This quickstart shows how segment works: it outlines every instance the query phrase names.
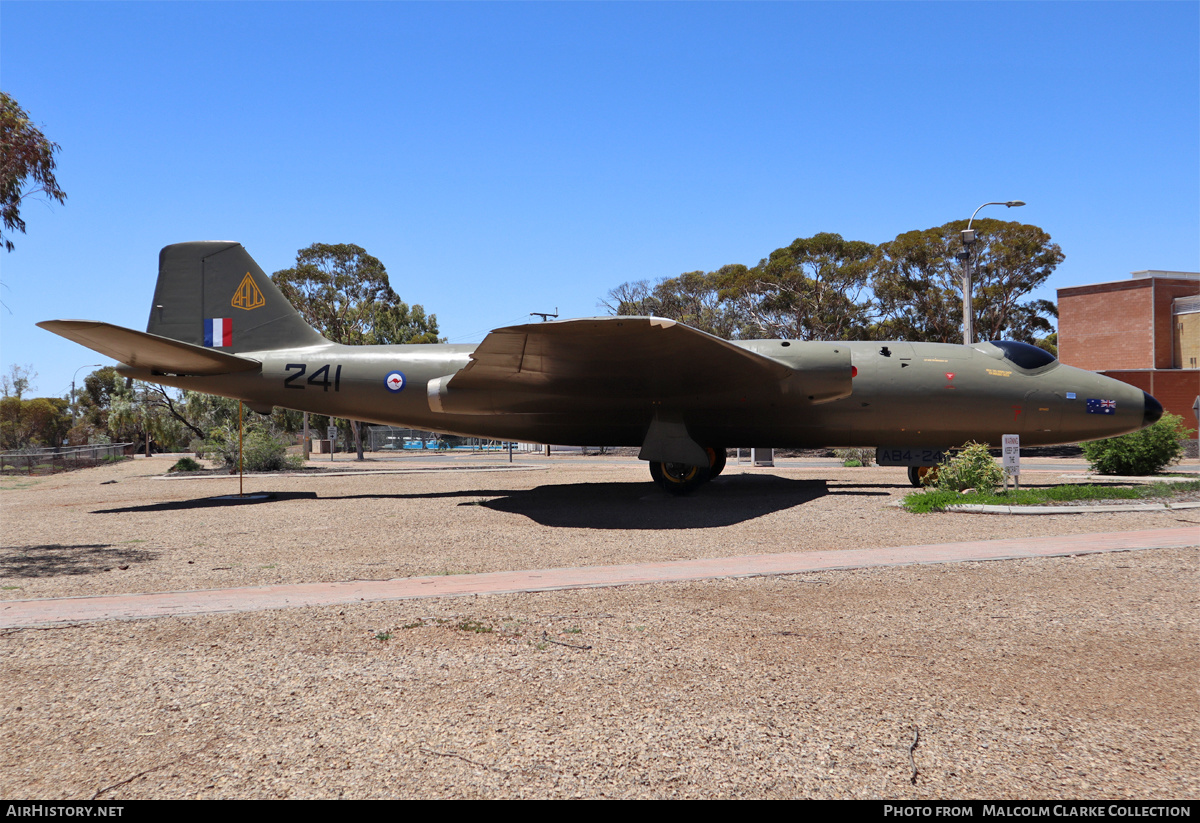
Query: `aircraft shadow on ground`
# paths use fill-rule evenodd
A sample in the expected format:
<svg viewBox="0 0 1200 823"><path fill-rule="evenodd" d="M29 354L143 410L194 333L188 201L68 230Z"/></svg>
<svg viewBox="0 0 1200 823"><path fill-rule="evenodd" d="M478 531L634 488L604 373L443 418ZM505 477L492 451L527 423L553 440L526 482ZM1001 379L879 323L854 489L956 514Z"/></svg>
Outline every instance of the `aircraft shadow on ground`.
<svg viewBox="0 0 1200 823"><path fill-rule="evenodd" d="M93 510L92 514L145 513L179 511L245 505L257 502L321 500L416 500L459 499L462 506L479 505L496 511L522 515L544 526L620 530L692 529L728 526L804 504L827 495L845 496L886 497L894 485L884 484L840 485L831 490L825 480L799 480L763 474L721 477L688 496L674 497L651 483L605 483L547 484L526 490L481 489L423 493L381 493L325 496L312 492L275 492L268 500L244 501L209 497L111 509Z"/></svg>
<svg viewBox="0 0 1200 823"><path fill-rule="evenodd" d="M545 485L526 490L498 489L480 489L410 494L374 494L322 496L322 500L412 500L461 499L460 506L482 506L496 511L522 515L544 526L607 529L684 529L717 527L738 523L808 502L828 494L825 480L795 480L765 475L749 476L744 475L717 479L689 496L672 496L651 483L593 483ZM861 492L873 496L881 493Z"/></svg>
<svg viewBox="0 0 1200 823"><path fill-rule="evenodd" d="M83 544L77 545L47 544L37 546L15 547L0 547L0 577L34 578L81 575L108 571L154 560L158 556L157 552L126 546L116 546L109 544Z"/></svg>
<svg viewBox="0 0 1200 823"><path fill-rule="evenodd" d="M797 480L765 475L739 475L718 479L687 496L673 496L651 484L615 483L548 485L525 491L509 491L498 497L478 504L496 511L522 515L544 526L617 530L657 530L711 528L733 525L809 502L829 494L825 480Z"/></svg>
<svg viewBox="0 0 1200 823"><path fill-rule="evenodd" d="M118 508L94 510L91 514L143 513L177 511L195 509L229 507L295 500L316 500L318 496L316 492L270 492L266 498L255 498L248 495L246 499L240 499L235 496L209 497Z"/></svg>

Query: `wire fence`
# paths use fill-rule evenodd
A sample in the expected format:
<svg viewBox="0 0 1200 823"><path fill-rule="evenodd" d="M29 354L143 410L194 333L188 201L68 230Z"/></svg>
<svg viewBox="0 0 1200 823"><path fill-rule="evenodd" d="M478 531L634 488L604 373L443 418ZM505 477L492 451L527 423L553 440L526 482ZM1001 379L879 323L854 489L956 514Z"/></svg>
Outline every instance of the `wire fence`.
<svg viewBox="0 0 1200 823"><path fill-rule="evenodd" d="M508 449L507 441L439 434L433 432L402 427L370 426L364 436L364 447L372 452L456 451L504 451ZM519 452L542 450L542 445L525 443L513 443L513 450Z"/></svg>
<svg viewBox="0 0 1200 823"><path fill-rule="evenodd" d="M136 443L115 443L71 447L27 448L0 452L0 472L25 472L29 474L46 474L93 466L103 462L119 459L129 453Z"/></svg>
<svg viewBox="0 0 1200 823"><path fill-rule="evenodd" d="M408 428L384 426L372 426L368 429L364 444L370 451L439 450L438 436L432 432Z"/></svg>

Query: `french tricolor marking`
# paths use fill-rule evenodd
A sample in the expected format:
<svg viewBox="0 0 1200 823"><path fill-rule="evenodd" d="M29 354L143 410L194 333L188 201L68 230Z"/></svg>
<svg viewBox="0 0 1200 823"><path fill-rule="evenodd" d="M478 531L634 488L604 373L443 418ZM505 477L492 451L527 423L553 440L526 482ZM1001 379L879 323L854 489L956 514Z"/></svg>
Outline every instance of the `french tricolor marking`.
<svg viewBox="0 0 1200 823"><path fill-rule="evenodd" d="M232 347L232 318L211 318L204 321L204 345L210 347Z"/></svg>

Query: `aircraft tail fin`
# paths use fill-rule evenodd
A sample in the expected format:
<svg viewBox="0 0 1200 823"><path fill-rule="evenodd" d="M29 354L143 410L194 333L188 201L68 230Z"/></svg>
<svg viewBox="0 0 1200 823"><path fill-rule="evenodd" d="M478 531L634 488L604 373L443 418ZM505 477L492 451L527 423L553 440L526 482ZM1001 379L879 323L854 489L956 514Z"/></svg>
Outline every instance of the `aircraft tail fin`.
<svg viewBox="0 0 1200 823"><path fill-rule="evenodd" d="M189 242L166 246L160 251L159 274L146 333L230 353L306 347L329 342L304 320L242 246L235 242Z"/></svg>

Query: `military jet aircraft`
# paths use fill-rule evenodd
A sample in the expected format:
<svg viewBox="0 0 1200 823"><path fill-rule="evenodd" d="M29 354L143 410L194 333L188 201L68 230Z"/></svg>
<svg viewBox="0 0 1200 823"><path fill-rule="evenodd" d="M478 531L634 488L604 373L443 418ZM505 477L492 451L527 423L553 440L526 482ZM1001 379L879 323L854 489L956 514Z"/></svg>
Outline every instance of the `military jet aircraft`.
<svg viewBox="0 0 1200 823"><path fill-rule="evenodd" d="M1125 383L1060 363L1042 349L1012 341L962 345L896 342L727 341L671 320L654 317L603 317L511 326L494 330L478 345L406 345L348 346L330 342L306 323L239 243L195 242L166 246L160 253L158 280L146 333L94 321L54 320L37 325L117 360L119 373L136 379L235 398L263 414L278 406L356 420L505 440L576 445L638 446L655 482L671 493L688 493L722 472L727 445L877 447L882 462L910 466L910 480L944 450L971 440L998 443L1003 434L1019 434L1023 445L1052 445L1108 437L1140 429L1161 417L1162 407L1152 396Z"/></svg>

